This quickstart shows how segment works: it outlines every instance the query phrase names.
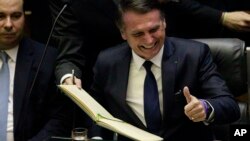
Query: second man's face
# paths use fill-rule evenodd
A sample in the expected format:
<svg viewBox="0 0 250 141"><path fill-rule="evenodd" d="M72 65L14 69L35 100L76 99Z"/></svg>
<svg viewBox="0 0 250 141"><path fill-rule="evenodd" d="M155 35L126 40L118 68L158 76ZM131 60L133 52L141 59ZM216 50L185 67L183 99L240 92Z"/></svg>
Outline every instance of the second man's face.
<svg viewBox="0 0 250 141"><path fill-rule="evenodd" d="M23 4L23 0L0 0L0 49L9 49L15 47L19 42L19 40L23 31L24 25L24 21Z"/></svg>
<svg viewBox="0 0 250 141"><path fill-rule="evenodd" d="M165 20L161 19L160 11L156 10L152 10L152 11L145 14L140 14L133 11L127 11L123 16L123 29L121 30L121 34L123 38L123 39L127 40L128 43L135 53L141 57L147 60L153 58L160 50L164 43L165 37L165 31L166 25Z"/></svg>

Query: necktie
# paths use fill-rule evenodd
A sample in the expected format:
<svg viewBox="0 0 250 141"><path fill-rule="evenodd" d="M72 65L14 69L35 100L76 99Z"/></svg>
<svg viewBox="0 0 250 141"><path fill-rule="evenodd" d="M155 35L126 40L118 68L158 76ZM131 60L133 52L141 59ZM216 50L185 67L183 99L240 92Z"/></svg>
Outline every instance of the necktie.
<svg viewBox="0 0 250 141"><path fill-rule="evenodd" d="M161 124L161 116L159 102L159 97L158 92L157 83L153 74L151 70L152 62L148 61L145 61L143 65L145 68L147 73L146 74L144 85L144 113L147 126L148 130L152 133L156 133L159 131Z"/></svg>
<svg viewBox="0 0 250 141"><path fill-rule="evenodd" d="M2 61L2 66L0 72L0 106L0 140L2 141L6 141L7 129L7 122L8 110L8 106L9 88L9 71L8 62L7 64L8 57L6 53L2 52L0 52L0 56Z"/></svg>

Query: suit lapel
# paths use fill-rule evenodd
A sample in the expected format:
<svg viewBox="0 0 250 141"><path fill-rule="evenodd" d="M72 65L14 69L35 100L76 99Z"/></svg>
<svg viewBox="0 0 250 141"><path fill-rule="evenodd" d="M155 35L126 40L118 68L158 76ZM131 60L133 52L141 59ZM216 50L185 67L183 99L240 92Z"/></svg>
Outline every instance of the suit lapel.
<svg viewBox="0 0 250 141"><path fill-rule="evenodd" d="M123 108L126 104L127 106L126 101L126 93L127 89L128 77L127 77L129 73L129 63L131 62L127 60L130 60L130 57L129 56L125 56L124 61L122 61L120 62L118 67L117 68L117 73L118 79L117 77L118 82L121 82L116 84L118 84L117 91L120 91L121 92L121 96L120 94L118 98L117 96L117 100L123 105ZM124 72L122 74L124 75L119 75L122 73L120 72Z"/></svg>
<svg viewBox="0 0 250 141"><path fill-rule="evenodd" d="M126 115L127 116L131 119L133 124L143 129L147 129L146 128L139 118L136 115L129 106L126 101L127 90L129 70L131 57L131 51L129 47L128 48L126 52L126 55L120 59L119 63L116 64L120 64L119 65L116 70L117 70L116 73L118 78L117 79L119 83L117 83L116 91L120 94L118 95L117 95L116 99L123 109L122 111L125 111Z"/></svg>
<svg viewBox="0 0 250 141"><path fill-rule="evenodd" d="M25 103L23 103L28 101L28 99L26 99L29 91L29 85L32 79L29 77L32 75L30 75L32 68L31 69L33 59L32 55L33 53L32 46L25 41L24 41L20 44L17 56L17 60L16 65L14 81L14 97L13 95L14 103L14 129L16 129L16 127L20 118L21 114L23 114L23 109L25 105ZM24 117L24 115L21 116Z"/></svg>
<svg viewBox="0 0 250 141"><path fill-rule="evenodd" d="M178 59L179 58L174 55L173 56L174 50L173 45L171 45L170 41L166 40L165 45L163 57L162 62L162 79L163 97L163 121L164 123L169 112L172 108L174 100L174 94L175 82L177 67Z"/></svg>

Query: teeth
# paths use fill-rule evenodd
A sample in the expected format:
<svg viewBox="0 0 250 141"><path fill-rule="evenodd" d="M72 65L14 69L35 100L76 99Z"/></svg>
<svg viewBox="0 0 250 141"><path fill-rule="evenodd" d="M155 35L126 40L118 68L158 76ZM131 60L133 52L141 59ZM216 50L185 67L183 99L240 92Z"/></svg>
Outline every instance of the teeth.
<svg viewBox="0 0 250 141"><path fill-rule="evenodd" d="M156 43L152 46L140 46L145 49L150 49L155 47L157 43Z"/></svg>
<svg viewBox="0 0 250 141"><path fill-rule="evenodd" d="M141 46L142 48L149 49L154 47L155 46L149 47Z"/></svg>

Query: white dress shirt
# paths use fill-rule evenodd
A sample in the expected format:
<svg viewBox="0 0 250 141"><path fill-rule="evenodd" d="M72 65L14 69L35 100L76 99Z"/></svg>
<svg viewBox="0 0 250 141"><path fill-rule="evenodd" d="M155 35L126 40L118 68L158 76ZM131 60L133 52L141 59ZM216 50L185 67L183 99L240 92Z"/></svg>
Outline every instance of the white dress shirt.
<svg viewBox="0 0 250 141"><path fill-rule="evenodd" d="M146 60L140 57L136 54L136 53L132 51L132 59L130 64L129 77L128 82L127 95L126 100L128 104L134 112L139 118L143 123L146 127L146 123L144 115L144 95L144 82L146 75L146 71L144 67L143 68L143 64ZM157 82L159 96L160 110L162 115L163 111L163 97L162 86L161 67L162 58L164 47L162 47L158 54L153 58L150 60L153 64L151 68L152 72L154 75Z"/></svg>

